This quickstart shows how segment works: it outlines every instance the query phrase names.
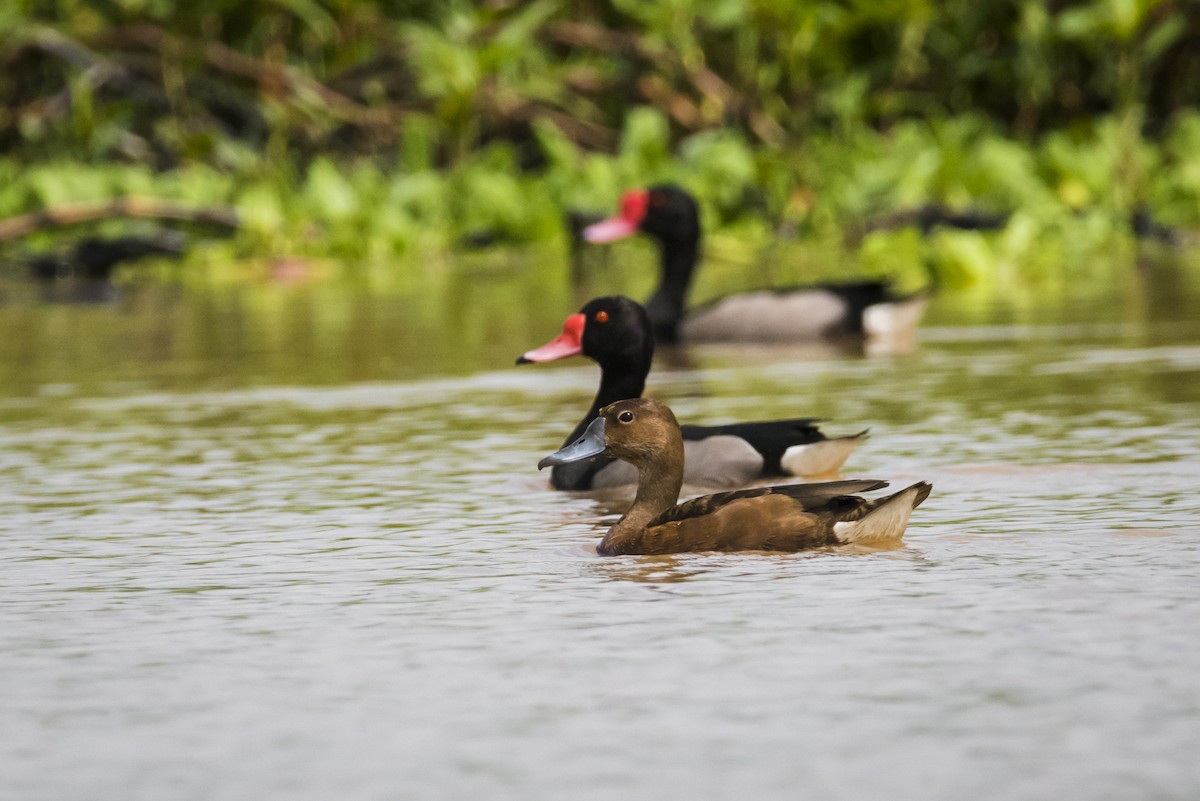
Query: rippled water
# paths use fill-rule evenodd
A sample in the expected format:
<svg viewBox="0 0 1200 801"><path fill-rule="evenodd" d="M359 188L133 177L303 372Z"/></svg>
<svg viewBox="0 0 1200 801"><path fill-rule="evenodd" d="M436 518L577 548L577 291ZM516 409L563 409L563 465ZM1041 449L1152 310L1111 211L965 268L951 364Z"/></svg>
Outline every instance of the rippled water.
<svg viewBox="0 0 1200 801"><path fill-rule="evenodd" d="M0 631L0 797L16 799L642 798L1189 799L1200 797L1200 426L1200 326L1186 318L1114 314L1106 321L949 326L936 307L914 353L810 360L790 351L696 350L664 360L650 388L695 423L795 414L826 415L830 432L872 429L873 439L849 460L847 474L935 484L899 551L601 558L591 550L621 502L549 492L534 466L575 424L595 386L592 366L466 368L463 376L386 379L387 366L329 377L299 358L294 382L269 369L222 387L204 347L112 353L113 375L101 380L106 356L71 359L46 347L32 348L44 364L10 369L0 426L3 627ZM139 308L9 311L88 343L155 326ZM486 349L510 357L550 336L564 313L554 308Z"/></svg>

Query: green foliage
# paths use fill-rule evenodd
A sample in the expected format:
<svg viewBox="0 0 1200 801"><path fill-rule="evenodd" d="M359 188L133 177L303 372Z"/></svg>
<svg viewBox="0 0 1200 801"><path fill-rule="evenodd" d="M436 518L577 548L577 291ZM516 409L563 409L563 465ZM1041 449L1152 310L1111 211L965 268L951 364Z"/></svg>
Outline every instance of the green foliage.
<svg viewBox="0 0 1200 801"><path fill-rule="evenodd" d="M1200 205L1200 112L1191 111L1177 115L1173 120L1161 150L1157 152L1158 162L1148 171L1147 188L1147 207L1154 209L1164 223L1179 226L1195 226Z"/></svg>
<svg viewBox="0 0 1200 801"><path fill-rule="evenodd" d="M1060 128L1083 115L1145 107L1150 126L1200 102L1199 49L1200 6L1163 0L1088 0L1063 6L1038 0L858 3L769 0L602 0L582 5L553 0L431 3L323 0L226 0L205 4L131 0L104 4L14 2L0 10L0 58L5 64L0 93L13 113L0 118L0 130L28 144L70 142L80 155L109 157L137 146L168 160L188 159L196 134L257 142L278 134L296 158L320 149L379 154L406 136L407 117L415 112L434 124L441 163L465 158L481 141L527 136L539 110L563 112L587 125L569 134L589 148L645 125L644 106L655 106L670 120L672 144L702 129L734 128L756 143L782 149L820 130L848 135L866 125L880 130L905 117L940 118L971 110L1005 133L1026 135ZM53 110L38 103L54 97Z"/></svg>
<svg viewBox="0 0 1200 801"><path fill-rule="evenodd" d="M631 174L642 175L653 181L666 165L669 153L668 123L664 115L656 109L642 106L631 110L626 119L619 150L620 159L626 171Z"/></svg>
<svg viewBox="0 0 1200 801"><path fill-rule="evenodd" d="M680 158L684 170L690 179L689 183L727 215L739 210L746 194L757 182L756 166L753 153L744 140L734 132L714 130L697 133L684 140L680 147Z"/></svg>
<svg viewBox="0 0 1200 801"><path fill-rule="evenodd" d="M99 3L15 0L0 6L0 213L8 215L77 201L131 194L236 206L246 223L234 248L245 254L327 256L376 262L454 246L465 239L523 244L558 237L566 209L609 210L627 187L663 180L682 182L699 196L715 248L729 235L756 246L771 237L807 240L815 253L841 252L858 272L902 274L907 282L933 270L946 282L1002 282L1048 270L1048 255L1086 265L1088 253L1128 238L1130 215L1143 210L1172 227L1200 225L1200 4L1152 0L1086 0L1065 5L1038 0L853 2L769 0L598 0L594 2L469 0L217 0L204 4L133 0ZM1009 215L1003 229L990 233L867 229L879 216L932 204L952 210Z"/></svg>

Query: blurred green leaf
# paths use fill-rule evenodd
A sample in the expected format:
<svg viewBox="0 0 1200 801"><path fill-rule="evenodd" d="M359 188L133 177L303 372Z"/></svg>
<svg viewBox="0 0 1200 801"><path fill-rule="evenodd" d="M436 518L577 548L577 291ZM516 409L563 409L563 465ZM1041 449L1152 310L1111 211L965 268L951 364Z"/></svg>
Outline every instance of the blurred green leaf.
<svg viewBox="0 0 1200 801"><path fill-rule="evenodd" d="M1177 43L1185 33L1187 29L1187 22L1182 16L1172 15L1156 26L1143 40L1140 47L1140 56L1143 62L1148 63L1157 61L1166 51Z"/></svg>
<svg viewBox="0 0 1200 801"><path fill-rule="evenodd" d="M729 131L704 131L685 139L680 145L680 155L685 171L706 195L727 211L734 209L742 199L746 191L754 185L756 174L753 153L741 138Z"/></svg>
<svg viewBox="0 0 1200 801"><path fill-rule="evenodd" d="M242 191L237 198L236 203L242 226L250 233L261 236L274 236L281 232L285 219L282 200L272 186L260 183L249 186Z"/></svg>
<svg viewBox="0 0 1200 801"><path fill-rule="evenodd" d="M641 106L632 110L627 116L619 150L620 158L633 174L652 175L665 165L668 156L669 136L669 128L665 115L659 110L646 106Z"/></svg>
<svg viewBox="0 0 1200 801"><path fill-rule="evenodd" d="M318 158L309 169L305 190L306 200L321 218L336 221L350 217L358 210L359 196L338 167L326 158Z"/></svg>

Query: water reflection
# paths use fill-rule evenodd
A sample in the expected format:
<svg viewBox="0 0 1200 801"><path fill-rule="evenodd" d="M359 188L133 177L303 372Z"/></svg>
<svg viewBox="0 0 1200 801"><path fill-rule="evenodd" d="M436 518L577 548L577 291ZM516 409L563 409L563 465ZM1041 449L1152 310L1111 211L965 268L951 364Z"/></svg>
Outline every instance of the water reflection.
<svg viewBox="0 0 1200 801"><path fill-rule="evenodd" d="M674 555L663 555L661 556L645 556L632 560L623 559L609 560L602 560L585 565L586 570L601 578L652 584L671 584L680 583L708 572L704 567L689 565L687 559Z"/></svg>
<svg viewBox="0 0 1200 801"><path fill-rule="evenodd" d="M583 565L587 571L605 579L648 584L679 584L716 573L726 576L739 576L771 580L777 570L795 560L868 557L899 558L919 563L925 559L919 550L900 542L874 547L858 545L828 546L795 553L763 552L747 552L734 554L676 555L661 555L615 558L596 557L596 561Z"/></svg>

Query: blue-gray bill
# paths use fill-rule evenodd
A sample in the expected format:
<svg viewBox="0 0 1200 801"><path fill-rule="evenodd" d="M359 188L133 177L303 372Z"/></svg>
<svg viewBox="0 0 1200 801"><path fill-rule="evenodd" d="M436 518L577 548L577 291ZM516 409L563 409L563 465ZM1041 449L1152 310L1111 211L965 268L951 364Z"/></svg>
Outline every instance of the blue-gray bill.
<svg viewBox="0 0 1200 801"><path fill-rule="evenodd" d="M538 464L539 471L548 466L559 465L578 461L598 455L604 452L606 448L605 435L605 422L603 417L597 417L587 428L583 434L576 441L541 459Z"/></svg>

